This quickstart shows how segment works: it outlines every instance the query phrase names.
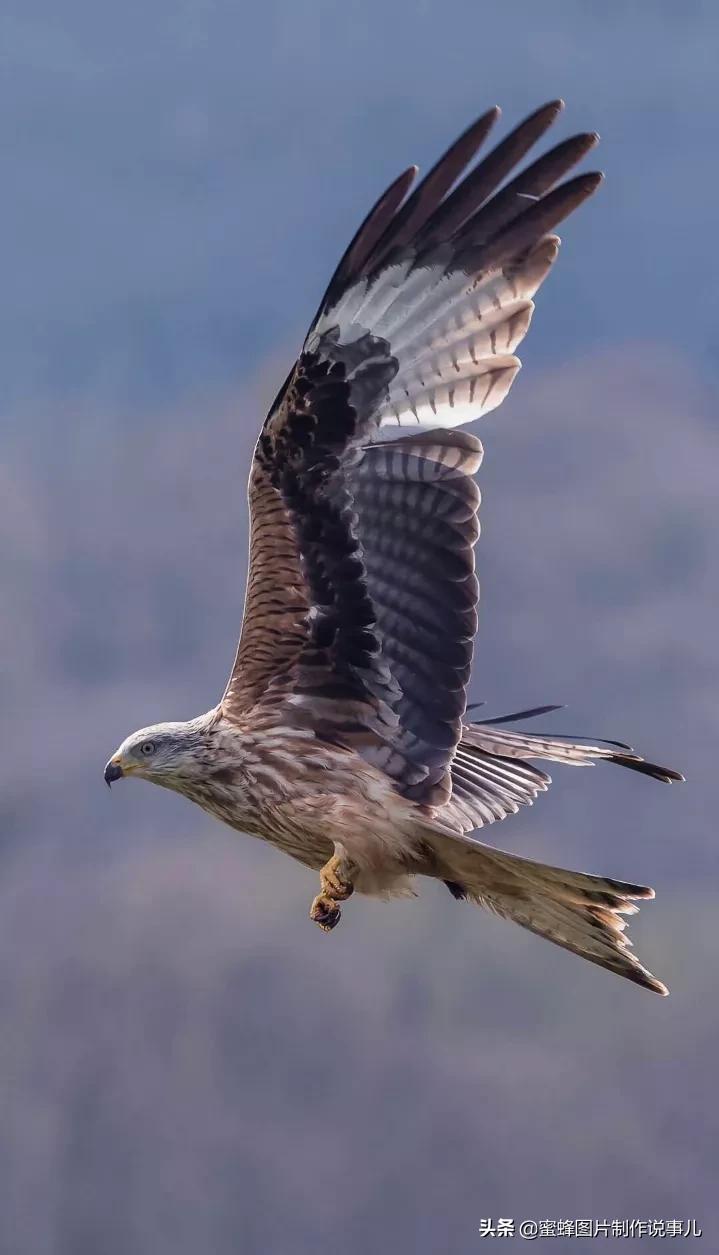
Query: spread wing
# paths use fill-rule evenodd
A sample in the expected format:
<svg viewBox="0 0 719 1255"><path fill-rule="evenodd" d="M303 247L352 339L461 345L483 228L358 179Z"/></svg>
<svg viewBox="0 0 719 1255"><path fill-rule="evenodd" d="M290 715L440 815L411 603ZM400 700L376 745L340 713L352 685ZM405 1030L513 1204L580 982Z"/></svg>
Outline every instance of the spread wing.
<svg viewBox="0 0 719 1255"><path fill-rule="evenodd" d="M237 656L222 706L227 717L242 721L258 703L281 705L283 719L305 724L334 741L350 744L392 778L400 792L436 806L450 794L450 766L460 738L477 621L478 587L474 569L479 493L473 478L483 455L477 438L456 428L500 405L520 366L514 351L529 327L535 293L555 260L559 241L549 232L596 189L601 176L591 173L558 183L597 140L586 133L566 140L505 183L506 178L555 119L562 102L553 102L528 118L464 176L499 112L493 109L468 129L411 195L414 167L399 177L372 209L338 266L298 359L259 435L250 478L251 549L245 617Z"/></svg>

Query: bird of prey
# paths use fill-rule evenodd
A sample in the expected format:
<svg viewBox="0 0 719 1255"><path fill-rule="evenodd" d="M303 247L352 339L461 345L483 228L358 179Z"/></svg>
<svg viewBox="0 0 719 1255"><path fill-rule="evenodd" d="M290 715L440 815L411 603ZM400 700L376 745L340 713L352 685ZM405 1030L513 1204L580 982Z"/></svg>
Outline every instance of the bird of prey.
<svg viewBox="0 0 719 1255"><path fill-rule="evenodd" d="M477 839L477 831L531 803L551 779L533 760L582 765L607 761L669 783L681 775L646 761L626 745L512 731L506 725L541 711L478 721L469 719L466 696L477 624L478 587L474 559L480 495L474 479L484 452L478 438L461 428L501 404L521 365L514 352L529 328L536 293L559 253L555 227L597 190L600 173L564 177L597 142L596 134L576 134L522 167L525 155L553 123L563 105L559 100L538 109L477 162L475 158L500 112L493 108L471 125L413 191L417 167L403 171L378 200L350 243L329 284L300 353L260 430L249 476L250 557L243 625L232 672L220 703L195 719L146 727L126 739L104 769L107 784L132 774L177 791L237 830L262 838L320 874L309 916L328 932L353 891L387 897L410 894L417 875L440 879L455 899L468 899L658 994L668 991L630 952L623 917L654 892L648 887L549 866L499 850Z"/></svg>

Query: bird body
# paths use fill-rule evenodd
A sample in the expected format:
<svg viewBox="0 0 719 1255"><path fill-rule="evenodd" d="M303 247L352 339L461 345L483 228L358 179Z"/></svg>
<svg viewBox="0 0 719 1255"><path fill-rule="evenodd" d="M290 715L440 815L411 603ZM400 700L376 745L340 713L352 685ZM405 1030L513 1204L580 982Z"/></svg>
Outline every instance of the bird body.
<svg viewBox="0 0 719 1255"><path fill-rule="evenodd" d="M310 916L328 932L340 919L340 905L354 890L388 897L410 893L418 874L443 880L455 898L468 898L658 993L667 990L628 952L623 919L651 889L524 860L479 842L475 832L528 804L551 783L534 758L585 766L604 759L668 782L682 777L648 762L620 743L590 743L511 730L500 720L469 721L466 700L476 630L478 591L473 550L479 534L477 473L484 453L477 437L457 428L500 405L520 367L514 352L530 325L535 293L558 255L554 227L597 188L600 175L560 179L596 143L596 135L575 135L505 181L562 107L557 101L535 112L473 168L471 162L498 114L493 109L467 130L413 193L414 167L399 177L371 210L337 268L301 352L260 433L250 473L250 559L242 634L230 679L219 706L186 724L160 724L130 736L105 768L107 782L133 773L182 793L230 826L270 842L321 875Z"/></svg>
<svg viewBox="0 0 719 1255"><path fill-rule="evenodd" d="M410 892L407 874L422 871L421 841L415 806L396 791L386 776L350 749L320 741L311 730L266 721L265 726L237 727L223 716L220 707L186 724L160 725L141 730L118 751L125 775L135 774L180 793L237 831L262 838L313 870L320 870L332 855L335 842L342 841L358 868L354 888L363 893L397 896ZM165 737L172 737L172 758L163 768L155 762L152 769L132 765L132 744L137 736L159 747Z"/></svg>

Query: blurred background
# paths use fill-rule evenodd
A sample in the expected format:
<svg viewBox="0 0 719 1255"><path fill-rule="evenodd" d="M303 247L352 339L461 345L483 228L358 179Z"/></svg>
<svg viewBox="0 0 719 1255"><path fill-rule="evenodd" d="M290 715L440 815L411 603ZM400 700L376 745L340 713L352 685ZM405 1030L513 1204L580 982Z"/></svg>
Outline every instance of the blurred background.
<svg viewBox="0 0 719 1255"><path fill-rule="evenodd" d="M0 1249L4 1255L217 1255L477 1251L482 1217L698 1217L708 1250L716 1241L716 910L718 328L715 267L719 12L713 0L622 4L379 0L238 5L226 0L157 0L153 5L5 0L0 23L3 266L0 347L3 754L0 758ZM500 102L504 129L556 94L568 99L555 136L598 128L606 188L563 229L563 257L541 294L520 377L507 403L483 423L482 610L472 695L492 714L558 701L570 707L531 727L622 738L689 777L674 789L610 768L562 773L538 805L488 833L494 843L543 860L654 884L658 892L631 930L641 957L673 990L663 1001L428 886L418 900L387 905L353 899L331 939L306 919L315 877L264 845L232 834L177 797L141 785L106 790L101 767L118 742L138 725L205 711L223 690L241 620L246 560L245 478L258 429L347 238L386 183L412 160L426 167L476 114Z"/></svg>

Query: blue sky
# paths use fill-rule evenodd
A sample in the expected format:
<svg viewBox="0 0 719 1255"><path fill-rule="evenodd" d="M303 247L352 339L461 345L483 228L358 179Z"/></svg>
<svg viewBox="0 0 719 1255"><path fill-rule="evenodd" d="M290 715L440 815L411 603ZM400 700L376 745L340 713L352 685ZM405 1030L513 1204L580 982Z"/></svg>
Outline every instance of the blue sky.
<svg viewBox="0 0 719 1255"><path fill-rule="evenodd" d="M426 3L266 4L254 7L191 0L151 5L7 5L0 25L3 75L0 132L4 160L5 294L0 359L4 396L28 403L61 392L132 404L174 398L242 378L257 359L299 334L337 254L369 201L410 160L427 166L470 118L498 101L509 125L543 100L562 94L569 105L561 129L598 129L604 140L597 158L609 177L600 199L564 235L581 240L581 266L563 269L562 287L546 297L551 313L535 330L532 352L549 360L582 347L647 337L682 347L715 379L717 351L714 287L707 252L714 228L717 176L713 156L718 92L715 69L719 14L711 3L549 4Z"/></svg>

